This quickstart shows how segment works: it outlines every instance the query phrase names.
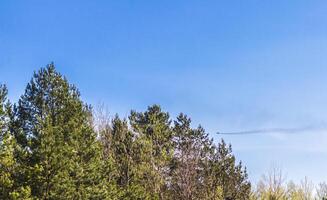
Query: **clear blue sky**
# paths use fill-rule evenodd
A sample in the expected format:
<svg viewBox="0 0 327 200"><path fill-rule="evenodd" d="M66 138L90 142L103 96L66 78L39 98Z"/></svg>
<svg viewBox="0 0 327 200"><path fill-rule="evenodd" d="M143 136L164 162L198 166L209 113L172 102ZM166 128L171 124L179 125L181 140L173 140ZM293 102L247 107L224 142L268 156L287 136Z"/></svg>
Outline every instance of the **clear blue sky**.
<svg viewBox="0 0 327 200"><path fill-rule="evenodd" d="M128 115L130 109L145 110L147 106L155 103L159 104L173 116L182 111L192 117L194 125L201 123L216 141L221 138L213 133L217 131L236 131L252 129L278 127L286 128L313 126L327 123L327 86L326 82L327 68L327 1L292 0L258 1L177 0L153 1L122 0L116 1L45 1L1 0L0 5L0 81L8 84L11 100L16 101L31 77L33 72L53 60L59 71L80 89L84 100L92 104L104 101L112 114L117 113L124 117ZM274 134L238 136L224 136L225 140L232 143L237 158L242 160L248 168L251 179L256 181L272 164L280 165L290 179L298 180L306 176L315 182L327 181L327 175L324 171L327 164L327 131L308 131L304 133L290 135Z"/></svg>

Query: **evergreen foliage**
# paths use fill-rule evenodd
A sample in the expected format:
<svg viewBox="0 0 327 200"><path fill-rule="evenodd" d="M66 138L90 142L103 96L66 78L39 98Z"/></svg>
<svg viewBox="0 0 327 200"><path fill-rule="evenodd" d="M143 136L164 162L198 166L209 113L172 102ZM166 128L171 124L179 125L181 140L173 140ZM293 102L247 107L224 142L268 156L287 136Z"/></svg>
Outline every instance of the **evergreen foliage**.
<svg viewBox="0 0 327 200"><path fill-rule="evenodd" d="M27 183L31 188L32 195L39 199L89 199L98 196L98 187L101 183L99 169L101 160L99 143L96 139L96 135L92 128L90 121L91 112L88 106L84 105L80 98L78 90L56 71L54 65L51 64L34 74L33 78L27 86L25 92L21 97L16 108L15 117L14 128L18 143L22 149L26 150L28 156L20 159L22 163L26 168L23 175L25 180L22 184Z"/></svg>
<svg viewBox="0 0 327 200"><path fill-rule="evenodd" d="M20 174L19 173L22 169L20 165L19 165L15 156L15 152L18 148L16 141L10 131L10 119L12 115L12 109L11 105L7 99L7 95L8 91L5 85L0 85L0 199L10 199L14 200L23 199L31 199L30 196L31 191L29 186L24 187L20 187L17 183Z"/></svg>
<svg viewBox="0 0 327 200"><path fill-rule="evenodd" d="M182 113L174 120L157 105L150 106L145 112L132 111L126 120L117 115L111 120L96 121L91 107L83 102L76 87L68 82L66 78L56 71L54 64L50 64L34 74L25 91L19 100L17 105L11 106L7 99L7 90L5 86L0 87L0 199L45 199L49 200L66 199L147 199L151 200L180 199L190 200L195 199L217 200L228 199L243 200L250 199L251 187L246 172L241 163L237 163L230 146L223 141L215 144L202 127L192 128L191 119Z"/></svg>

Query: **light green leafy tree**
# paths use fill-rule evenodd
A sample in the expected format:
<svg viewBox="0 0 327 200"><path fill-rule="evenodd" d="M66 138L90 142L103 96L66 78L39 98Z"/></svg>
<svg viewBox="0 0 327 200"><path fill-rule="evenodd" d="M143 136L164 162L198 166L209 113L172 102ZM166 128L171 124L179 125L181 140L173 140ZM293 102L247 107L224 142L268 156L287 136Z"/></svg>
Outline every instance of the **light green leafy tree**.
<svg viewBox="0 0 327 200"><path fill-rule="evenodd" d="M149 199L164 199L167 197L168 193L169 165L173 155L173 146L172 139L173 133L170 125L171 123L170 118L168 113L162 111L159 105L149 106L146 112L138 112L132 111L129 118L132 129L135 135L135 142L137 146L135 155L138 155L135 159L138 167L138 176L141 184L149 194Z"/></svg>

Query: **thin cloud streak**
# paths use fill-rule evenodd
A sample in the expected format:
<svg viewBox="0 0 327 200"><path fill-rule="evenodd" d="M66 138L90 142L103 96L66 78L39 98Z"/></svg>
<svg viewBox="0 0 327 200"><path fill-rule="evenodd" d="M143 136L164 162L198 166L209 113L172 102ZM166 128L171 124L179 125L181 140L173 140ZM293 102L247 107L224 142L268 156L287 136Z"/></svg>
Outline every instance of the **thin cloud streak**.
<svg viewBox="0 0 327 200"><path fill-rule="evenodd" d="M244 131L228 132L217 132L217 134L224 135L238 135L255 134L265 134L269 133L288 134L292 134L305 132L312 131L318 131L327 130L327 126L306 126L308 127L296 128L274 128L262 129L248 130Z"/></svg>

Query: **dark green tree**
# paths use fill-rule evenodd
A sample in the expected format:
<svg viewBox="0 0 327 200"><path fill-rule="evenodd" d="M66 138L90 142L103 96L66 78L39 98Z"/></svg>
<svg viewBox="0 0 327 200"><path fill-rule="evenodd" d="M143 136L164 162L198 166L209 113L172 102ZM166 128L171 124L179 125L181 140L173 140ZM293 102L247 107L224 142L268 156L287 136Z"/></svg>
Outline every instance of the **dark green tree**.
<svg viewBox="0 0 327 200"><path fill-rule="evenodd" d="M123 119L123 120L116 116L112 122L112 146L111 150L113 154L114 162L115 166L117 170L116 182L122 194L121 195L120 199L146 199L146 192L141 184L139 184L140 179L137 175L138 171L136 160L139 155L135 155L136 149L135 140L135 136L133 132L129 129L127 120Z"/></svg>
<svg viewBox="0 0 327 200"><path fill-rule="evenodd" d="M54 64L51 64L46 67L38 71L27 86L24 95L22 95L15 110L15 121L13 125L15 136L19 145L28 152L28 156L24 159L20 158L26 169L24 172L24 182L30 186L34 197L40 199L84 199L101 198L100 186L101 181L99 172L101 153L100 146L95 134L91 125L91 116L90 107L84 104L80 99L80 94L76 87L69 84L67 80L55 70Z"/></svg>
<svg viewBox="0 0 327 200"><path fill-rule="evenodd" d="M218 188L221 188L225 199L246 200L250 199L251 189L251 185L248 179L246 168L243 168L242 162L236 163L236 159L232 152L231 145L227 145L223 139L214 149L213 153L212 153L207 167L206 174L208 178L210 184L207 185L207 189L210 191L214 191Z"/></svg>

